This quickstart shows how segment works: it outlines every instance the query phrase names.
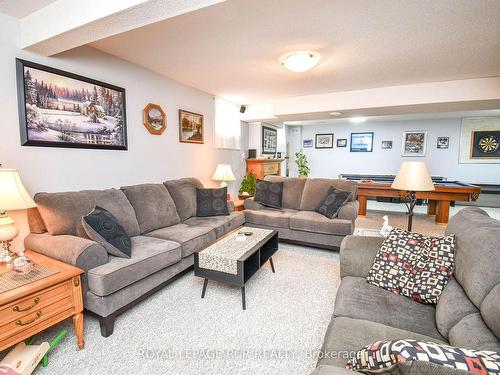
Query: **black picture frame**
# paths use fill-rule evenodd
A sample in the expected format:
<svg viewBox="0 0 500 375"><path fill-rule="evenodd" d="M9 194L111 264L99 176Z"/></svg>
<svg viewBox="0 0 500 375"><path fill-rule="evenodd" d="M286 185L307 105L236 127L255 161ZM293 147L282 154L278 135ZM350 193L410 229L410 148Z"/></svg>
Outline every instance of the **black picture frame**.
<svg viewBox="0 0 500 375"><path fill-rule="evenodd" d="M391 140L383 140L381 144L381 148L384 150L389 150L393 148L393 141Z"/></svg>
<svg viewBox="0 0 500 375"><path fill-rule="evenodd" d="M126 94L125 89L114 85L44 65L16 58L16 75L17 85L18 107L20 128L21 146L49 147L68 148L99 149L114 150L128 150L127 122L126 115ZM79 81L119 93L119 103L121 107L121 116L122 128L119 134L120 138L120 144L107 144L101 139L105 138L102 134L98 135L93 134L96 139L101 135L100 142L103 143L82 142L55 141L39 140L30 139L28 127L25 79L25 67L40 71L57 75ZM78 134L86 134L88 140L90 132L86 132L78 131ZM109 140L111 135L106 135ZM62 135L68 135L64 131ZM63 111L67 107L63 106ZM113 93L108 95L112 97Z"/></svg>
<svg viewBox="0 0 500 375"><path fill-rule="evenodd" d="M337 148L346 148L347 146L347 139L337 139L336 144Z"/></svg>
<svg viewBox="0 0 500 375"><path fill-rule="evenodd" d="M449 147L449 137L437 137L436 148L439 149L448 149Z"/></svg>
<svg viewBox="0 0 500 375"><path fill-rule="evenodd" d="M329 149L333 148L334 134L335 133L324 133L320 134L316 134L315 137L315 149ZM318 141L318 137L326 137L330 138L329 140L329 144L325 146L325 145L319 143Z"/></svg>
<svg viewBox="0 0 500 375"><path fill-rule="evenodd" d="M356 133L351 133L350 148L350 152L373 152L373 146L374 132L358 132ZM365 146L364 144L360 144L354 139L357 137L363 137L370 140L369 144Z"/></svg>
<svg viewBox="0 0 500 375"><path fill-rule="evenodd" d="M261 130L262 144L261 143L262 149L262 154L276 154L277 150L277 129L266 126L263 125Z"/></svg>

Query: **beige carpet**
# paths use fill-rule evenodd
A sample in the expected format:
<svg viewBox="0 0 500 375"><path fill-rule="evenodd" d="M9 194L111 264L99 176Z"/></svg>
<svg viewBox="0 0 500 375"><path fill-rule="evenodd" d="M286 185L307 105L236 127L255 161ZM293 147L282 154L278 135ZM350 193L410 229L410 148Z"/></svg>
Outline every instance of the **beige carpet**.
<svg viewBox="0 0 500 375"><path fill-rule="evenodd" d="M407 217L406 213L372 210L368 210L366 217L358 217L356 221L356 228L373 229L380 230L383 223L383 216L386 215L389 217L389 224L395 227L406 229L407 227ZM427 216L426 214L418 214L414 214L412 231L428 235L440 236L444 235L445 230L445 226L437 225L434 217Z"/></svg>

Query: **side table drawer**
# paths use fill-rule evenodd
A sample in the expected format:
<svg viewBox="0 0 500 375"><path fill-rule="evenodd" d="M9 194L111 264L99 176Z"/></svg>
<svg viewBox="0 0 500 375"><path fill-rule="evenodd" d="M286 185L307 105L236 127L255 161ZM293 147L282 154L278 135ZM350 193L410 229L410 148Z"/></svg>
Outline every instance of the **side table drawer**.
<svg viewBox="0 0 500 375"><path fill-rule="evenodd" d="M2 327L8 323L25 317L53 303L72 295L70 283L67 281L23 298L0 307L0 327Z"/></svg>
<svg viewBox="0 0 500 375"><path fill-rule="evenodd" d="M55 316L68 309L73 310L73 302L71 296L67 296L45 307L35 309L21 317L19 317L15 320L0 326L0 340L3 340L10 336L12 336L26 329L31 328Z"/></svg>

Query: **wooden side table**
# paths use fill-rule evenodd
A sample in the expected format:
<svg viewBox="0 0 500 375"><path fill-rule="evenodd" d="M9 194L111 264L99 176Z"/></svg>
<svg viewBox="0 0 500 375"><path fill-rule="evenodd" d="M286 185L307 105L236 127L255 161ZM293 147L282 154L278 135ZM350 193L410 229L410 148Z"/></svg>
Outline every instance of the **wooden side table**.
<svg viewBox="0 0 500 375"><path fill-rule="evenodd" d="M232 201L234 204L234 210L237 211L243 211L245 209L244 206L244 200L236 199L232 199Z"/></svg>
<svg viewBox="0 0 500 375"><path fill-rule="evenodd" d="M31 258L35 263L41 264L51 269L59 272L36 281L0 294L0 351L26 339L72 316L77 339L77 344L80 350L84 348L83 327L83 301L80 275L84 271L78 268L28 250L25 254Z"/></svg>

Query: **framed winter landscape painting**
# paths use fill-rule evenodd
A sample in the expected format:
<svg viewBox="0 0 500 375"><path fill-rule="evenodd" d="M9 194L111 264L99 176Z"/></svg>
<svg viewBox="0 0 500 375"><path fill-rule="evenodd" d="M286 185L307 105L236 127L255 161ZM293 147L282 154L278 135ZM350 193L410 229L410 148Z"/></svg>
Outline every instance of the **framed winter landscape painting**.
<svg viewBox="0 0 500 375"><path fill-rule="evenodd" d="M119 87L49 67L26 61L17 58L17 79L21 142L22 146L37 146L100 149L127 150L126 114L125 105L125 90Z"/></svg>

